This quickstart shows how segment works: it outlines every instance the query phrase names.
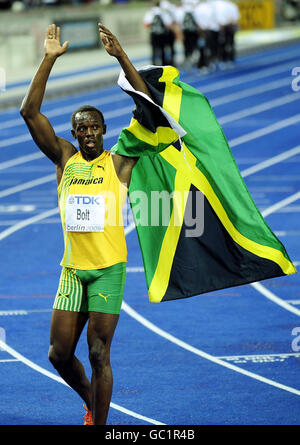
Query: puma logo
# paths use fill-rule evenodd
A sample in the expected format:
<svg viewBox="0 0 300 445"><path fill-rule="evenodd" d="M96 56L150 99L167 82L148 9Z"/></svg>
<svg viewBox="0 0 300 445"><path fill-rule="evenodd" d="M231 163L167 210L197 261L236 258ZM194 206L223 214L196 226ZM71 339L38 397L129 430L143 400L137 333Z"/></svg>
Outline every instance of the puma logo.
<svg viewBox="0 0 300 445"><path fill-rule="evenodd" d="M111 295L104 296L103 294L99 293L98 295L104 299L107 304L107 298Z"/></svg>

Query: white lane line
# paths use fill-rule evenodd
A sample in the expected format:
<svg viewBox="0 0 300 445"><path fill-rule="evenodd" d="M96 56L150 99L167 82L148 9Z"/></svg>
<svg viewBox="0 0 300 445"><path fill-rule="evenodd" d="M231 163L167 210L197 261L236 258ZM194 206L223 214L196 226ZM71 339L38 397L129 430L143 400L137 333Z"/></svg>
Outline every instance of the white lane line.
<svg viewBox="0 0 300 445"><path fill-rule="evenodd" d="M257 172L276 164L281 162L300 153L300 145L297 146L268 159L248 168L242 171L241 172L242 176L245 177L249 176Z"/></svg>
<svg viewBox="0 0 300 445"><path fill-rule="evenodd" d="M282 208L278 210L278 213L300 213L300 205L296 206L297 205L293 206L289 206Z"/></svg>
<svg viewBox="0 0 300 445"><path fill-rule="evenodd" d="M286 104L291 103L300 99L300 93L294 93L290 94L274 99L267 101L255 106L246 108L230 114L224 116L218 119L220 125L224 125L243 118L261 113L271 109L277 108Z"/></svg>
<svg viewBox="0 0 300 445"><path fill-rule="evenodd" d="M56 179L56 174L50 174L31 181L29 181L13 187L8 188L0 192L0 198L2 198L21 191L22 192L29 189L52 181Z"/></svg>
<svg viewBox="0 0 300 445"><path fill-rule="evenodd" d="M247 134L233 140L229 141L229 145L232 147L249 141L266 134L272 133L272 132L284 127L295 123L295 118L293 117L256 131ZM271 158L247 169L241 173L244 177L261 170L299 153L299 145L281 154ZM23 156L4 162L0 166L0 170L8 168L38 159L45 158L44 154L40 152ZM108 132L106 138L118 136L123 127L121 127ZM0 198L2 193L6 197L5 193L11 194L14 193L12 187L11 189L7 189L0 193ZM43 181L48 182L46 178L50 178L50 174L35 181ZM300 115L297 115L296 122L300 120ZM31 135L26 135L26 138L31 139ZM30 182L23 185L28 184L28 189ZM55 175L53 175L53 179L55 179ZM23 186L15 186L19 188ZM39 182L36 183L38 186Z"/></svg>
<svg viewBox="0 0 300 445"><path fill-rule="evenodd" d="M248 97L258 95L267 91L271 91L291 84L291 80L284 78L268 83L265 85L261 85L246 89L238 92L225 95L215 99L211 99L210 103L212 107L215 107L229 103ZM51 118L61 116L72 113L77 108L82 105L82 102L71 105L51 110L45 112L48 118ZM106 98L103 102L100 98L90 101L90 105L97 106L102 106L107 103L115 102L126 98L123 93L120 93L109 97L110 101ZM23 118L18 118L12 119L0 123L0 130L14 128L17 126L25 125ZM105 119L113 118L123 114L123 112L118 112L116 111L104 112ZM119 109L123 111L127 109L131 112L132 110L132 106Z"/></svg>
<svg viewBox="0 0 300 445"><path fill-rule="evenodd" d="M9 168L35 160L42 158L45 158L45 154L41 152L35 152L37 153L33 153L26 155L21 156L1 163L0 166L0 170L3 170Z"/></svg>
<svg viewBox="0 0 300 445"><path fill-rule="evenodd" d="M275 108L294 101L299 100L300 94L294 93L269 101L268 101L250 108L248 106L247 108L231 114L219 117L218 122L222 125L242 118L251 116L267 110ZM31 133L27 132L21 135L4 139L0 143L0 148L25 142L32 140ZM56 134L58 134L70 130L70 122L60 124L53 127ZM132 110L132 105L130 106L115 110L111 113L118 116L129 114ZM123 128L123 126L114 129L110 131L104 136L104 140L108 139L111 137L118 136ZM230 141L228 145L233 146L238 145L237 141L240 139L247 138L250 134L251 138L255 132L251 132ZM276 130L292 124L293 120L290 124L288 119L285 119L283 127L281 121L271 125L279 126ZM262 129L258 130L258 134L265 129L264 128L268 129L271 126L267 126Z"/></svg>
<svg viewBox="0 0 300 445"><path fill-rule="evenodd" d="M287 302L292 304L295 305L299 305L300 303L300 299L294 299L290 300L286 300ZM294 264L296 265L295 262Z"/></svg>
<svg viewBox="0 0 300 445"><path fill-rule="evenodd" d="M61 378L50 372L40 367L34 363L23 356L0 340L0 348L2 348L22 362L33 369L45 375L50 378L68 386ZM42 219L54 214L58 213L58 209L56 208L48 211L22 221L10 228L0 233L0 241L20 229L32 224L37 221ZM152 424L159 425L164 425L164 424L155 420L141 415L121 406L111 402L111 407L122 412L131 416L145 421Z"/></svg>
<svg viewBox="0 0 300 445"><path fill-rule="evenodd" d="M31 313L43 313L52 312L52 309L38 309L34 310L1 310L0 312L0 316L12 316L27 315Z"/></svg>
<svg viewBox="0 0 300 445"><path fill-rule="evenodd" d="M202 357L215 363L247 376L254 379L289 392L300 395L300 391L294 388L292 388L269 379L267 379L259 375L245 370L225 362L206 353L180 340L159 328L147 320L135 311L123 300L122 309L138 321L149 329L181 347ZM47 217L49 212L58 212L58 209L53 209L47 212L44 212L32 218L27 219L5 231L0 233L0 240L8 236L18 230L34 222L37 218L41 219ZM134 230L134 223L126 228L126 235L130 233ZM7 347L5 350L9 352L6 344L0 341L0 348L2 344ZM28 362L30 362L25 357L23 358ZM53 375L57 380L57 376ZM19 356L15 357L19 359Z"/></svg>
<svg viewBox="0 0 300 445"><path fill-rule="evenodd" d="M300 317L300 310L294 307L286 301L285 301L278 297L259 282L254 283L249 284L267 298L283 308L296 315ZM271 214L293 202L300 199L300 191L278 202L261 212L264 217L265 217Z"/></svg>
<svg viewBox="0 0 300 445"><path fill-rule="evenodd" d="M139 273L144 272L144 267L140 267L136 266L138 267L127 267L127 272L132 273Z"/></svg>
<svg viewBox="0 0 300 445"><path fill-rule="evenodd" d="M82 101L80 102L76 102L72 104L63 107L59 107L51 110L47 110L47 105L46 103L43 112L45 112L49 118L60 116L71 113L71 114L78 108L82 105ZM113 102L117 102L123 99L127 99L126 98L125 94L121 92L116 94L101 98L93 99L89 100L89 105L96 106L102 106L106 104L110 104ZM8 129L9 128L13 128L20 125L26 125L22 117L17 118L11 119L0 123L0 130ZM109 111L107 114L105 112L105 119Z"/></svg>
<svg viewBox="0 0 300 445"><path fill-rule="evenodd" d="M267 289L259 282L249 284L268 299L276 304L280 306L284 309L300 317L300 310L296 308L287 302L278 297L273 293ZM289 197L271 206L263 211L262 214L265 217L270 214L289 204L294 201L300 199L300 192L297 192Z"/></svg>
<svg viewBox="0 0 300 445"><path fill-rule="evenodd" d="M293 202L298 201L296 200L300 199L300 191L280 201L269 207L261 212L264 217L265 217L288 205Z"/></svg>
<svg viewBox="0 0 300 445"><path fill-rule="evenodd" d="M282 230L278 231L274 231L274 232L277 237L290 236L295 236L299 237L300 235L300 231L287 231ZM294 262L292 263L296 266L297 264Z"/></svg>
<svg viewBox="0 0 300 445"><path fill-rule="evenodd" d="M71 105L68 105L50 110L47 110L47 104L45 104L45 111L48 117L54 117L59 116L65 114L72 113L74 110L82 105L82 101L80 102L76 102ZM274 60L277 62L285 60L295 56L297 57L299 52L298 50L293 50L288 53L281 55L277 58L273 56L268 56L263 59L256 62L252 66L256 68L260 66L266 65ZM115 102L125 97L123 93L118 93L105 97L99 97L95 99L89 99L89 104L95 106L102 106L106 104L110 104L112 101ZM255 87L258 92L261 87L265 91L271 90L282 86L291 82L284 79L280 79L279 81L270 82L266 85L257 87ZM14 127L18 125L24 125L24 120L20 117L5 121L0 123L0 130ZM225 104L227 101L229 96L236 96L234 94L232 95L224 96ZM249 95L253 95L254 91L249 87ZM248 91L245 90L244 89L243 92L237 93L236 94L242 94ZM294 66L296 62L291 61L290 64ZM216 100L216 106L219 105L218 99L214 99ZM245 67L241 67L241 71L245 71ZM239 70L238 66L235 73ZM242 97L248 97L247 95Z"/></svg>
<svg viewBox="0 0 300 445"><path fill-rule="evenodd" d="M0 148L6 147L12 145L18 144L23 142L32 141L32 137L30 133L28 131L27 133L17 136L5 139L1 141L0 142ZM65 123L63 124L57 125L53 127L56 134L59 134L66 131L70 130L70 123ZM119 136L120 133L124 127L125 126L121 126L121 127L116 128L108 132L104 136L104 140L108 139L112 137Z"/></svg>
<svg viewBox="0 0 300 445"><path fill-rule="evenodd" d="M286 78L281 79L271 82L269 82L263 85L257 86L250 88L244 89L235 93L231 93L224 96L219 97L215 99L210 99L210 103L213 108L215 108L218 106L233 102L238 100L257 95L264 93L268 91L273 91L284 86L288 86L291 85L291 80Z"/></svg>
<svg viewBox="0 0 300 445"><path fill-rule="evenodd" d="M0 312L0 316L7 316L22 315L26 315L30 312L34 312L33 311L21 310L1 310Z"/></svg>
<svg viewBox="0 0 300 445"><path fill-rule="evenodd" d="M38 221L37 220L37 224L43 224L41 225L50 224L61 224L61 220L58 216L57 218L53 218L45 219ZM16 219L14 220L1 220L0 223L0 227L3 226L11 226L16 224L20 222L20 221Z"/></svg>
<svg viewBox="0 0 300 445"><path fill-rule="evenodd" d="M280 306L284 309L298 316L300 316L300 310L296 308L286 301L285 301L278 297L272 292L266 288L261 284L261 283L257 282L255 283L251 283L251 286L268 299L276 304Z"/></svg>
<svg viewBox="0 0 300 445"><path fill-rule="evenodd" d="M278 105L272 105L268 102L259 105L250 109L248 108L232 114L225 116L220 117L218 120L220 124L224 124L234 119L236 120L243 117L252 115L265 110L278 106L282 105L284 100L286 101L286 103L296 100L298 100L298 94L294 93L293 94L286 96L285 99L280 98L273 100L274 104L279 103ZM32 140L32 138L29 132L17 136L5 139L0 142L0 148ZM128 114L132 111L132 105L125 107L108 112L105 117L106 119ZM54 126L54 130L56 134L70 130L70 124L71 123L67 122L62 124ZM124 127L119 127L119 129L112 130L111 135L110 132L103 138L106 139L118 135L123 128ZM232 142L236 144L234 139ZM233 146L231 141L229 144ZM261 111L255 111L260 109ZM242 138L246 136L245 134ZM233 81L236 83L236 80ZM278 126L280 123L277 123Z"/></svg>
<svg viewBox="0 0 300 445"><path fill-rule="evenodd" d="M300 390L287 386L272 380L251 372L213 356L183 341L160 328L148 320L133 309L125 302L123 300L122 308L126 313L148 329L160 336L182 348L216 364L224 367L241 374L261 382L286 391L294 394L300 396Z"/></svg>
<svg viewBox="0 0 300 445"><path fill-rule="evenodd" d="M29 218L21 221L8 228L1 232L0 233L0 241L4 239L8 236L23 228L43 219L54 215L58 213L58 209L56 206L56 208L48 210Z"/></svg>
<svg viewBox="0 0 300 445"><path fill-rule="evenodd" d="M279 384L276 382L274 382L252 373L250 373L239 368L235 367L236 368L239 370L236 372L241 372L249 376L255 376L255 378L259 377L259 380L264 381L266 384L267 382L270 384L275 384L275 386L280 387L283 389L290 390L284 385ZM24 221L22 225L22 223L15 225L19 227L16 228L16 226L13 231L4 231L7 232L6 236L7 236L20 228L25 227L25 225L28 225L32 223L32 220L35 218L29 218L28 221L27 219L25 224ZM293 391L290 392L295 392L296 390L298 395L299 391L294 389L295 388L289 388ZM205 354L207 356L206 359L209 355L201 351L201 353ZM3 231L1 235L0 233L0 239L2 239L1 236L4 232ZM180 345L183 347L184 342ZM37 215L38 218L41 215ZM216 359L212 357L215 361ZM55 208L56 212L58 211ZM258 284L256 283L255 283L253 284ZM223 366L225 365L223 364L222 364ZM286 201L285 199L284 201ZM188 346L190 346L189 344ZM231 369L233 369L232 367ZM270 383L271 382L273 383Z"/></svg>
<svg viewBox="0 0 300 445"><path fill-rule="evenodd" d="M271 124L258 130L255 130L246 134L230 140L228 142L230 147L240 146L245 143L261 137L282 129L300 122L300 113L293 116L279 121L273 124Z"/></svg>
<svg viewBox="0 0 300 445"><path fill-rule="evenodd" d="M41 367L35 363L25 357L9 346L0 339L0 347L14 357L32 369L44 375L49 378L58 382L68 387L69 386L62 378L47 370ZM156 420L139 414L114 403L111 403L110 406L115 409L138 419L142 420L155 425L163 425L165 424Z"/></svg>
<svg viewBox="0 0 300 445"><path fill-rule="evenodd" d="M274 75L291 70L293 66L297 66L297 62L296 59L294 63L293 61L280 65L279 67L273 67L264 69L258 72L256 71L252 73L248 74L243 74L239 76L221 81L215 82L206 86L200 86L199 90L204 94L231 87L252 81L256 81ZM195 80L193 83L196 84Z"/></svg>
<svg viewBox="0 0 300 445"><path fill-rule="evenodd" d="M268 167L269 167L298 154L300 154L300 145L288 150L248 168L242 171L241 172L241 176L245 177L249 176ZM56 175L52 174L40 178L20 185L3 190L0 194L0 198L6 196L10 195L19 191L25 190L56 179ZM11 167L32 160L29 155L27 156L23 156L7 162L0 165L0 169ZM46 156L42 153L38 153L34 155L33 159L43 158Z"/></svg>

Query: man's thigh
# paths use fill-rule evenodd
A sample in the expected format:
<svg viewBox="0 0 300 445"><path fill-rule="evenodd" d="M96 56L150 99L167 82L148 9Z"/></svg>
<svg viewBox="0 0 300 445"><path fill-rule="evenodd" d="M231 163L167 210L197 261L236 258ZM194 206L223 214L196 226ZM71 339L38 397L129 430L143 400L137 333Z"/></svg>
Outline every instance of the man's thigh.
<svg viewBox="0 0 300 445"><path fill-rule="evenodd" d="M88 318L88 314L84 313L53 309L52 314L50 332L50 348L54 348L55 354L63 358L71 358L75 351L80 336Z"/></svg>
<svg viewBox="0 0 300 445"><path fill-rule="evenodd" d="M54 303L53 308L66 311L79 312L87 312L86 286L77 275L75 269L64 267L61 272L58 288Z"/></svg>
<svg viewBox="0 0 300 445"><path fill-rule="evenodd" d="M119 319L119 315L115 314L95 312L91 311L89 314L89 319L87 331L87 339L89 347L90 348L97 344L98 340L105 347L109 357L110 347L117 324Z"/></svg>
<svg viewBox="0 0 300 445"><path fill-rule="evenodd" d="M120 313L123 297L124 287L126 279L126 263L119 263L106 268L94 271L90 271L91 276L92 279L87 286L88 312L95 312L111 314L118 314Z"/></svg>

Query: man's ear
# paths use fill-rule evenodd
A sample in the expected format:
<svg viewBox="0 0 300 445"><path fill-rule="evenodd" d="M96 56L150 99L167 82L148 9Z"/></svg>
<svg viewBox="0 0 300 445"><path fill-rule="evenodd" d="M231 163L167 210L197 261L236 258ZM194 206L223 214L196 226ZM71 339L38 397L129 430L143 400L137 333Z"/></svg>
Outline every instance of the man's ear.
<svg viewBox="0 0 300 445"><path fill-rule="evenodd" d="M106 124L103 124L103 135L106 134Z"/></svg>
<svg viewBox="0 0 300 445"><path fill-rule="evenodd" d="M77 139L75 131L74 131L72 128L71 133L74 139Z"/></svg>

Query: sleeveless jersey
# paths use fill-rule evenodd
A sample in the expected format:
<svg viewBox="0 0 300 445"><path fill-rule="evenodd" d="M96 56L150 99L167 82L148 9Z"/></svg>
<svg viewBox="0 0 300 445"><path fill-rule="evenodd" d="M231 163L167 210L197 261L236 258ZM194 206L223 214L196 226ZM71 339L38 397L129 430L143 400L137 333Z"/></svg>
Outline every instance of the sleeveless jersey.
<svg viewBox="0 0 300 445"><path fill-rule="evenodd" d="M91 161L86 161L79 152L72 156L66 164L62 178L58 188L59 208L63 230L65 250L61 266L84 270L93 270L108 267L120 262L127 262L127 251L124 230L122 208L126 200L127 188L119 181L113 164L112 155L109 151L104 151L100 156Z"/></svg>

